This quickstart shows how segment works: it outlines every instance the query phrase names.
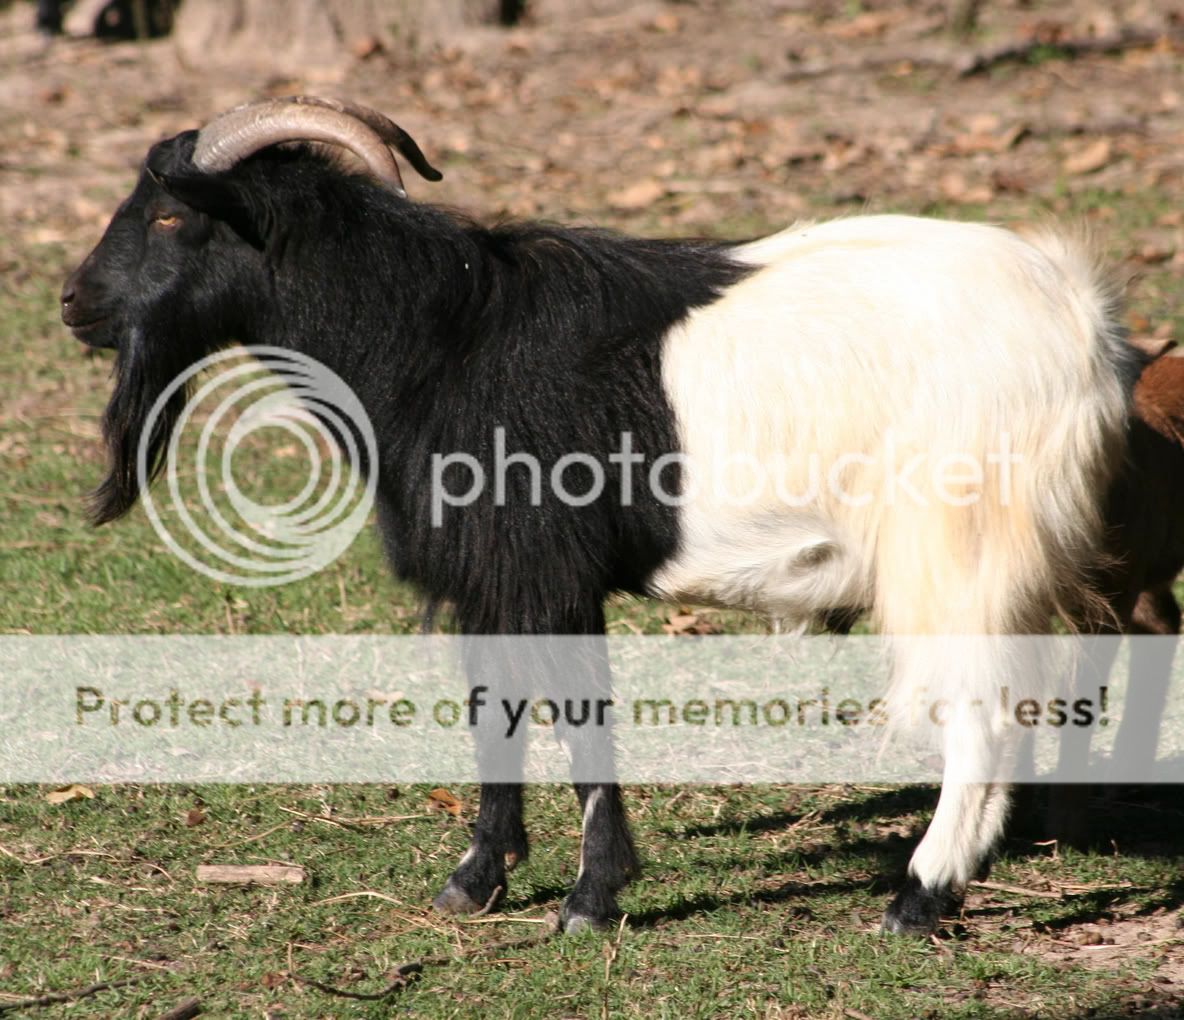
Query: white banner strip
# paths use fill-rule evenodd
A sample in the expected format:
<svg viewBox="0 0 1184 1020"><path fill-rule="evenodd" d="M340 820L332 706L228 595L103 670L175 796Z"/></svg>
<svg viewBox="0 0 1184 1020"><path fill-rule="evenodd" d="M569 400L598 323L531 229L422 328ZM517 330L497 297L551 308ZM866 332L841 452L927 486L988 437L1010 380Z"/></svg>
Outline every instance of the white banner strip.
<svg viewBox="0 0 1184 1020"><path fill-rule="evenodd" d="M935 637L891 641L877 637L619 637L607 638L313 637L59 637L0 637L0 782L462 782L482 779L504 782L596 781L725 783L933 782L948 768L961 781L1184 782L1184 712L1171 638Z"/></svg>

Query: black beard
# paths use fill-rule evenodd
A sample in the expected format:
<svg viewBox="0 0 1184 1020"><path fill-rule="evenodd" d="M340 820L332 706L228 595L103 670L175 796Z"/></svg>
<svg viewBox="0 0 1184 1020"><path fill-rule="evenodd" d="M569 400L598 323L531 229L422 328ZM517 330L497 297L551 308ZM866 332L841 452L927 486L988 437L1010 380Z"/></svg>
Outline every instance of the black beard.
<svg viewBox="0 0 1184 1020"><path fill-rule="evenodd" d="M102 430L108 453L108 468L106 476L86 500L86 509L91 522L97 526L119 519L133 507L140 494L137 460L140 441L153 405L168 386L188 365L183 359L170 359L157 352L147 353L143 335L132 335L119 347L114 368L115 387L103 417ZM173 393L156 419L146 445L146 481L150 482L158 476L165 463L164 453L171 435L188 399L188 387L182 386Z"/></svg>

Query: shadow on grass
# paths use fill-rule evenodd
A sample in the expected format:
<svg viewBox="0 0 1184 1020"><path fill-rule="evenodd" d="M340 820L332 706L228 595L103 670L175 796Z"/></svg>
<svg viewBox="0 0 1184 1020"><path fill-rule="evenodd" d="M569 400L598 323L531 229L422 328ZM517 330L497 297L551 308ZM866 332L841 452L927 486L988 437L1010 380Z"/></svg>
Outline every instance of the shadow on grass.
<svg viewBox="0 0 1184 1020"><path fill-rule="evenodd" d="M902 880L917 839L891 835L881 838L860 838L839 841L820 851L780 850L762 853L757 861L746 861L774 874L781 867L795 871L832 867L835 855L863 859L873 877L867 880L807 882L791 881L771 890L697 894L665 907L631 915L631 924L642 928L732 906L857 891L889 896ZM1110 791L1088 805L1092 844L1104 846L1120 832L1123 856L1175 858L1183 853L1178 834L1183 813L1177 805L1184 803L1180 787L1163 785ZM1135 886L1076 894L1063 900L1066 912L1045 923L1046 929L1057 930L1096 921L1111 914L1116 908L1138 896L1142 904L1133 917L1184 906L1184 877L1159 890ZM822 824L869 823L924 813L926 823L938 792L930 785L893 788L826 807L815 818ZM1063 791L1056 787L1022 787L1003 847L1011 857L1047 856L1047 848L1034 846L1046 833L1050 801ZM789 832L809 815L795 811L778 811L661 831L665 838L696 840L750 833ZM975 915L1011 913L1024 909L1020 905L977 907ZM649 879L662 881L662 873L654 866L646 869ZM918 839L925 827L922 822L915 835Z"/></svg>

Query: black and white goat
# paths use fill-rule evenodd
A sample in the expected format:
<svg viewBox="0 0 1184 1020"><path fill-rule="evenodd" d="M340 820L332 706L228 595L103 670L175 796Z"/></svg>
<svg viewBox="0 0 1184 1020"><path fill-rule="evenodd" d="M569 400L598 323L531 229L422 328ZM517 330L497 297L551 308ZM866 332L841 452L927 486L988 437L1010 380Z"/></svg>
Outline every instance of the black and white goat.
<svg viewBox="0 0 1184 1020"><path fill-rule="evenodd" d="M964 662L956 636L1044 633L1057 606L1080 603L1099 542L1100 496L1121 453L1132 375L1113 294L1079 245L1051 233L1027 240L997 228L898 216L867 216L798 227L747 245L636 238L532 223L485 227L405 197L390 145L426 176L436 176L407 134L373 111L306 98L244 107L152 147L135 189L62 292L63 319L85 343L117 350L115 389L103 422L111 466L93 501L97 523L122 516L139 496L134 456L147 411L169 381L199 358L233 341L296 348L333 368L355 391L377 430L379 516L394 571L452 610L465 634L602 634L604 597L615 590L747 608L799 627L835 606L869 606L886 635L931 635L922 652L899 656L893 688L959 689L989 698L1009 668L996 654ZM1006 737L988 726L948 726L946 779L934 819L884 920L888 931L928 931L976 871L1005 822L1007 788L959 779L959 764L993 761ZM609 473L601 498L573 507L548 492L533 506L526 473L510 476L508 499L486 494L432 517L432 455L464 452L491 469L497 426L508 449L533 455L546 471L573 450L594 456ZM562 912L568 929L604 922L637 865L616 784L577 784L584 835L580 874ZM435 903L445 911L472 911L486 904L527 849L520 784L485 784L470 848ZM628 502L619 498L622 465L610 458L624 432L647 464L681 453L665 483L677 502L639 485ZM897 479L881 453L888 443L897 462L947 466L941 480ZM304 139L351 149L370 169L360 174L308 146L277 146ZM1006 483L990 468L1002 438L1019 469ZM179 402L149 439L154 461L167 440ZM803 498L820 466L841 483ZM602 753L573 739L574 758ZM755 489L745 471L762 468Z"/></svg>

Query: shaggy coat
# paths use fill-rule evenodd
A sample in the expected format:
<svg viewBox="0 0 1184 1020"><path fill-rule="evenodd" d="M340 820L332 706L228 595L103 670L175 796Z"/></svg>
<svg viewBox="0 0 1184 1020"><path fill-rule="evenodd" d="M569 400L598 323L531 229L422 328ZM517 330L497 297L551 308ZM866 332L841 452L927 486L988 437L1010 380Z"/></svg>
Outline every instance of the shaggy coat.
<svg viewBox="0 0 1184 1020"><path fill-rule="evenodd" d="M1044 633L1054 609L1084 596L1100 539L1100 499L1122 450L1132 372L1113 294L1080 245L1051 233L1026 240L998 228L897 216L868 216L800 226L750 244L641 240L604 232L526 223L491 228L405 198L305 147L266 150L219 174L192 166L195 136L191 131L154 146L134 191L63 292L63 317L87 343L117 350L116 386L104 423L112 464L92 503L96 522L115 520L138 498L134 454L148 407L177 372L232 341L295 348L332 368L354 389L377 431L379 517L393 571L451 610L464 634L603 634L605 596L620 591L752 609L799 629L837 606L868 606L885 634L936 638L897 658L894 691L953 689L988 699L1010 667L989 652L968 663L947 636ZM937 812L884 923L890 931L929 931L983 861L1004 823L1006 788L958 780L958 764L995 761L1007 736L988 727L948 727L947 774ZM464 452L493 475L498 427L508 451L533 455L546 473L572 451L593 456L609 474L601 497L577 507L546 487L535 501L528 471L510 471L503 501L490 490L463 506L433 505L432 457ZM638 870L617 786L579 783L584 839L580 875L562 911L568 928L602 923L616 911L615 892ZM527 850L520 784L486 784L471 847L436 901L441 910L470 911L488 904ZM609 460L625 432L647 468L667 457L658 485L637 483L628 504L620 498L622 466ZM157 460L184 400L180 393L150 444ZM569 734L576 763L605 753ZM603 662L578 683L607 691ZM461 465L442 477L450 492L469 484ZM570 491L583 492L578 465L565 477ZM490 664L470 663L476 679Z"/></svg>

